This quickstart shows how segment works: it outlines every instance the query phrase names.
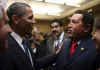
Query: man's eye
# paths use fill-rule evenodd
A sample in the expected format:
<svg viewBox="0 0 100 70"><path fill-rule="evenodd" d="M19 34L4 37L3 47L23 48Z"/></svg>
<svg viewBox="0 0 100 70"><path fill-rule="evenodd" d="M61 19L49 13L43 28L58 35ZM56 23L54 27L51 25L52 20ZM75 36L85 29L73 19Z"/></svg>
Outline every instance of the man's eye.
<svg viewBox="0 0 100 70"><path fill-rule="evenodd" d="M32 17L27 18L30 19L32 19Z"/></svg>
<svg viewBox="0 0 100 70"><path fill-rule="evenodd" d="M58 26L59 25L51 27L52 28L57 28Z"/></svg>
<svg viewBox="0 0 100 70"><path fill-rule="evenodd" d="M31 16L27 19L32 19L34 17L32 16Z"/></svg>
<svg viewBox="0 0 100 70"><path fill-rule="evenodd" d="M56 29L58 26L55 26Z"/></svg>

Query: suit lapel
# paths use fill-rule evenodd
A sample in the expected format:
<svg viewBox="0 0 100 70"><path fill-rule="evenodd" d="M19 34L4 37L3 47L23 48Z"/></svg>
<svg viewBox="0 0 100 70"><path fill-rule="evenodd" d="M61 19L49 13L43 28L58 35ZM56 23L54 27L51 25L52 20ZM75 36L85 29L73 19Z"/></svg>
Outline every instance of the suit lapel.
<svg viewBox="0 0 100 70"><path fill-rule="evenodd" d="M76 60L74 59L78 59L76 58L81 55L85 50L86 52L87 47L86 49L85 44L86 44L84 40L82 41L81 41L79 45L76 47L75 52L76 53L73 53L72 57L71 55L71 61Z"/></svg>
<svg viewBox="0 0 100 70"><path fill-rule="evenodd" d="M31 62L29 58L25 53L24 51L16 41L10 34L8 37L8 46L11 47L10 49L14 48L16 52L16 56L19 56L23 58L21 59L27 59ZM9 46L9 44L10 44L10 45Z"/></svg>
<svg viewBox="0 0 100 70"><path fill-rule="evenodd" d="M70 50L69 46L71 45L71 40L70 39L66 39L68 40L64 41L64 46L63 44L62 49L59 55L60 58L59 61L61 60L62 63L61 63L63 66L67 64L69 64L69 48Z"/></svg>
<svg viewBox="0 0 100 70"><path fill-rule="evenodd" d="M11 44L12 42L14 47L15 45L17 49L25 54L24 50L23 50L13 37L10 35L9 36L9 37L11 41Z"/></svg>
<svg viewBox="0 0 100 70"><path fill-rule="evenodd" d="M68 38L67 34L64 33L64 35L63 40L67 40Z"/></svg>

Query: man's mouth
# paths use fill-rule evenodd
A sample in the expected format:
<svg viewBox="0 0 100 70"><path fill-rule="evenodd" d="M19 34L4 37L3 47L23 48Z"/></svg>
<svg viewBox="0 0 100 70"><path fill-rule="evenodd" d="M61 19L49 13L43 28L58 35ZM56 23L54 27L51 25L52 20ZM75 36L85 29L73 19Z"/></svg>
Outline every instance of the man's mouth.
<svg viewBox="0 0 100 70"><path fill-rule="evenodd" d="M67 33L72 33L72 30L70 29L68 29Z"/></svg>

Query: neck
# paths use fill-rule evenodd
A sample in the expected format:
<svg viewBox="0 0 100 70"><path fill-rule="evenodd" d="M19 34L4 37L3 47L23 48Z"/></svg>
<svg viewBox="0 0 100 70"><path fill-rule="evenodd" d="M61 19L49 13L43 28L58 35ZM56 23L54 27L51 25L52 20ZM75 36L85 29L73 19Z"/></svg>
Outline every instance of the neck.
<svg viewBox="0 0 100 70"><path fill-rule="evenodd" d="M25 34L26 33L20 32L22 31L15 28L13 28L13 31L19 35L23 38Z"/></svg>

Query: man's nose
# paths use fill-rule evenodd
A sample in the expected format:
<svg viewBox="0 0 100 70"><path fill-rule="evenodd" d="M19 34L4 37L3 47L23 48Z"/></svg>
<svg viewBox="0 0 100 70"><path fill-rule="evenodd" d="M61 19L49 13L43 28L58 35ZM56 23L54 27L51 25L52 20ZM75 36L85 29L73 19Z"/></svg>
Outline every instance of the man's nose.
<svg viewBox="0 0 100 70"><path fill-rule="evenodd" d="M56 28L55 27L51 30L56 31Z"/></svg>
<svg viewBox="0 0 100 70"><path fill-rule="evenodd" d="M32 21L32 24L35 24L36 22L36 20L34 18Z"/></svg>
<svg viewBox="0 0 100 70"><path fill-rule="evenodd" d="M36 21L37 20L33 19L30 24L32 25L30 26L34 26L35 23L36 25Z"/></svg>
<svg viewBox="0 0 100 70"><path fill-rule="evenodd" d="M68 29L72 27L72 23L69 23L68 25Z"/></svg>

